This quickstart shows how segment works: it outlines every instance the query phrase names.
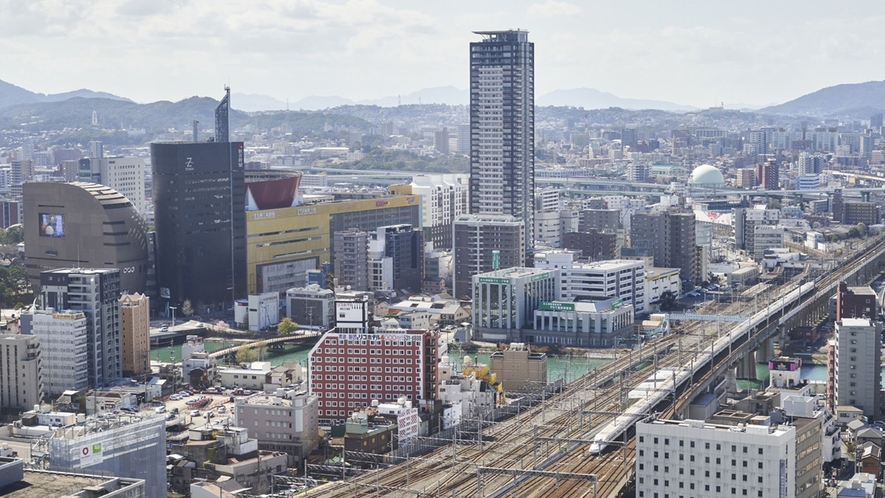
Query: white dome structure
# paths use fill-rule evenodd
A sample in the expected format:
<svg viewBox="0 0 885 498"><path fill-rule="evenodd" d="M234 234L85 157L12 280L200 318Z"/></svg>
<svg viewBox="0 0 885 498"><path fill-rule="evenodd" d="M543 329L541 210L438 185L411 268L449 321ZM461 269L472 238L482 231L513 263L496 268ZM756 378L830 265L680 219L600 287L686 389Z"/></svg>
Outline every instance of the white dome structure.
<svg viewBox="0 0 885 498"><path fill-rule="evenodd" d="M707 164L696 167L692 172L688 180L688 184L691 186L710 187L722 187L725 182L723 175L717 168L708 164Z"/></svg>

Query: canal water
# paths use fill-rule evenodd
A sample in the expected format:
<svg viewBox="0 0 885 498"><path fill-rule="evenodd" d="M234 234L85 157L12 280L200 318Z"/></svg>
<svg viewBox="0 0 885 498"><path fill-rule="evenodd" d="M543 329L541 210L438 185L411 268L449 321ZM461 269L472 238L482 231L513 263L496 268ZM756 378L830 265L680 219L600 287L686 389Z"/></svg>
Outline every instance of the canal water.
<svg viewBox="0 0 885 498"><path fill-rule="evenodd" d="M548 381L550 382L561 379L571 382L594 368L600 367L612 360L598 359L589 359L580 356L570 357L565 357L549 357L548 362ZM277 366L285 362L297 362L307 367L307 358L312 345L307 343L306 345L285 345L283 349L268 349L262 359L264 361L270 361L273 366ZM151 349L151 361L169 362L174 357L176 362L181 362L181 344L170 346L159 346ZM454 353L450 355L450 359L460 365L463 361L463 356L470 356L474 362L489 364L489 353L467 354ZM226 341L210 341L204 341L205 351L211 352L235 346L236 342Z"/></svg>
<svg viewBox="0 0 885 498"><path fill-rule="evenodd" d="M267 349L261 359L263 361L269 361L274 367L286 362L296 361L306 366L306 360L312 344L300 345L287 345L280 349ZM181 362L181 343L173 346L167 346L153 347L151 350L151 361L170 362L173 357L176 362ZM207 352L213 352L218 350L232 347L237 345L237 342L227 341L217 341L209 340L204 342L204 347Z"/></svg>
<svg viewBox="0 0 885 498"><path fill-rule="evenodd" d="M548 357L548 382L563 379L570 383L592 369L600 367L612 361L604 359L589 359L581 356L567 357ZM311 344L300 344L298 345L286 345L281 349L271 349L267 350L262 360L271 362L274 367L286 362L297 362L307 367L308 354L312 346ZM151 361L169 362L173 355L177 362L181 362L181 344L170 347L166 346L151 348ZM806 380L824 382L826 381L827 370L825 365L802 365L800 372L801 378ZM767 364L756 364L756 371L757 382L751 385L745 380L738 381L739 388L744 389L749 387L756 388L767 386L769 381L769 373ZM450 358L458 365L462 364L464 356L470 356L473 361L488 364L490 353L467 354L459 353L451 353ZM211 352L236 345L230 341L204 341L205 350ZM883 371L883 385L885 385L885 371Z"/></svg>

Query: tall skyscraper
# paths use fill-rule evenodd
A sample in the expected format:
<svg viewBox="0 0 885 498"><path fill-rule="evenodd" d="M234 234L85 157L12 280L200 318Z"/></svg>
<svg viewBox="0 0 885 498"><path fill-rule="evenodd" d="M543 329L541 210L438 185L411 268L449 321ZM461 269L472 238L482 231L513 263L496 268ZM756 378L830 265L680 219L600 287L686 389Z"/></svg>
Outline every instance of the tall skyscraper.
<svg viewBox="0 0 885 498"><path fill-rule="evenodd" d="M524 238L525 264L529 265L532 259L534 243L533 197L534 189L534 44L528 41L528 32L517 30L475 32L484 38L470 45L470 214L512 215L524 222Z"/></svg>

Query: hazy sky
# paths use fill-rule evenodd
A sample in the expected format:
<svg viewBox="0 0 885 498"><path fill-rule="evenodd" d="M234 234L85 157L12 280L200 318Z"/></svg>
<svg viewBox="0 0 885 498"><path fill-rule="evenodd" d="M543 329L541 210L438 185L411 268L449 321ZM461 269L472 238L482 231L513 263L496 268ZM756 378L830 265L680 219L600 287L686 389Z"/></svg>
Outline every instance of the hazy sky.
<svg viewBox="0 0 885 498"><path fill-rule="evenodd" d="M462 89L468 86L468 43L478 39L471 31L518 28L528 30L536 51L536 96L560 89L590 87L623 97L664 100L696 106L779 103L834 84L885 79L885 15L880 1L743 1L739 2L635 0L629 2L561 0L431 0L0 0L0 79L37 92L55 93L82 88L110 92L139 101L178 100L194 95L221 97L223 84L230 82L234 92L264 94L293 102L310 95L336 95L358 100L410 93L423 88L452 85Z"/></svg>

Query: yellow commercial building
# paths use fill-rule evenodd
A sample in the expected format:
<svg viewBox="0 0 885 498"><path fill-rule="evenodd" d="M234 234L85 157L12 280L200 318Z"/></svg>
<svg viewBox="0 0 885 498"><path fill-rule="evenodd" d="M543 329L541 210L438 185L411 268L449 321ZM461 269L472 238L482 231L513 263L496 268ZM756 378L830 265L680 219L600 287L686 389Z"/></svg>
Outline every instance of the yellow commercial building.
<svg viewBox="0 0 885 498"><path fill-rule="evenodd" d="M247 250L247 287L249 294L265 292L281 292L294 287L303 287L306 283L306 271L319 268L322 263L332 262L334 232L353 228L369 232L384 225L409 224L415 227L421 227L420 203L418 196L397 195L367 199L321 202L311 203L308 197L304 206L275 209L247 211L246 216ZM319 199L329 199L327 195Z"/></svg>

